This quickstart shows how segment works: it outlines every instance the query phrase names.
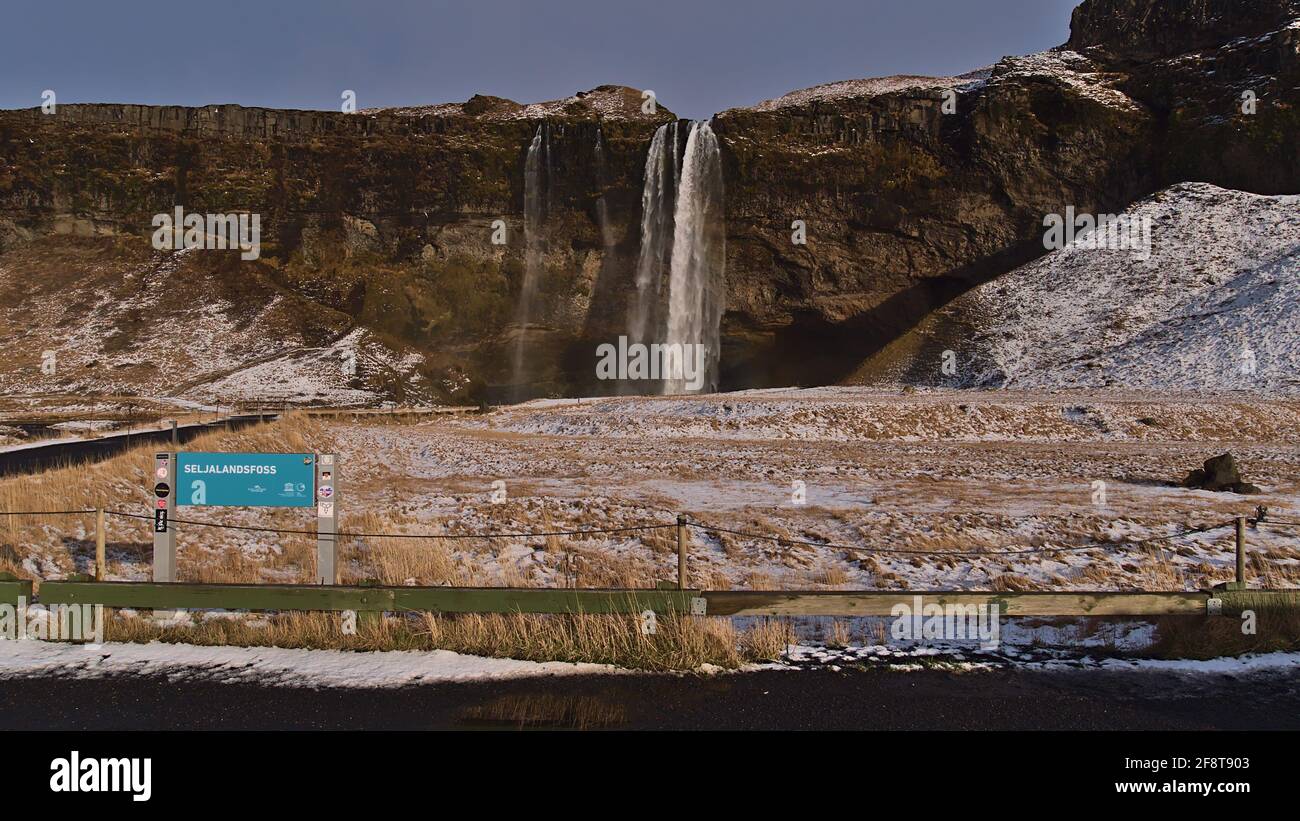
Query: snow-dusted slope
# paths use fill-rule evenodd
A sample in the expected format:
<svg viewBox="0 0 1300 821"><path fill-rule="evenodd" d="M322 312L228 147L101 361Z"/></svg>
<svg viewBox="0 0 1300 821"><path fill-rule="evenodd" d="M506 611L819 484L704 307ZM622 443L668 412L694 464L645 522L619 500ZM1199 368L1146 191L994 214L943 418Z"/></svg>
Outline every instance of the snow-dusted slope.
<svg viewBox="0 0 1300 821"><path fill-rule="evenodd" d="M205 404L262 403L373 405L388 401L430 401L433 387L420 371L424 358L357 324L351 317L282 288L258 267L238 268L233 253L224 257L186 251L159 253L136 241L119 238L51 237L0 254L0 346L7 354L0 362L0 395L7 399L63 394L88 399L111 396L162 397Z"/></svg>
<svg viewBox="0 0 1300 821"><path fill-rule="evenodd" d="M1129 251L1072 247L1053 252L961 297L942 310L931 327L935 339L956 353L957 375L944 381L968 385L1036 388L1117 386L1192 391L1244 390L1272 394L1300 394L1300 196L1262 196L1193 183L1177 185L1129 208L1126 215L1152 218L1150 258L1142 259Z"/></svg>

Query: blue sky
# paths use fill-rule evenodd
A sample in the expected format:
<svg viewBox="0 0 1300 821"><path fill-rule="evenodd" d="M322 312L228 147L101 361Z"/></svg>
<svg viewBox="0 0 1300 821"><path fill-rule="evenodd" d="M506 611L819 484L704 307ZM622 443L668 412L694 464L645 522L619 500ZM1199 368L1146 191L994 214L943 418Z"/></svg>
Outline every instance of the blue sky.
<svg viewBox="0 0 1300 821"><path fill-rule="evenodd" d="M59 102L123 102L196 105L219 103L338 110L343 89L355 89L360 107L463 101L477 92L528 102L558 98L608 82L650 89L677 115L698 118L823 82L896 73L947 74L984 66L1003 56L1042 50L1066 41L1073 0L754 0L748 2L577 0L355 0L233 0L196 4L147 0L6 0L4 48L0 48L0 108L37 107L44 89L55 90Z"/></svg>

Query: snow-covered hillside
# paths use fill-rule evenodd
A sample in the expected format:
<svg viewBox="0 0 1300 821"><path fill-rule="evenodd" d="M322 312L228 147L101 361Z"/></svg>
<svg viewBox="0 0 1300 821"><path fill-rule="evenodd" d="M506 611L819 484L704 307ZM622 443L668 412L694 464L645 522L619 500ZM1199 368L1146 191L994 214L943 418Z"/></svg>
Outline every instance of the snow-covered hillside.
<svg viewBox="0 0 1300 821"><path fill-rule="evenodd" d="M8 353L0 368L0 394L7 400L30 397L67 396L87 401L112 396L167 399L208 405L242 403L373 405L395 401L431 401L435 388L422 372L424 357L354 322L353 318L280 287L262 269L241 270L234 266L233 258L182 251L164 254L124 239L55 237L15 248L0 255L0 343Z"/></svg>
<svg viewBox="0 0 1300 821"><path fill-rule="evenodd" d="M1167 189L1125 211L1129 217L1152 219L1151 254L1145 260L1129 251L1066 246L970 292L940 311L918 331L926 340L913 358L912 374L918 381L952 385L1031 388L1112 386L1181 391L1241 390L1265 394L1300 394L1300 196L1262 196L1190 182ZM941 350L953 350L957 373L945 376L941 368Z"/></svg>

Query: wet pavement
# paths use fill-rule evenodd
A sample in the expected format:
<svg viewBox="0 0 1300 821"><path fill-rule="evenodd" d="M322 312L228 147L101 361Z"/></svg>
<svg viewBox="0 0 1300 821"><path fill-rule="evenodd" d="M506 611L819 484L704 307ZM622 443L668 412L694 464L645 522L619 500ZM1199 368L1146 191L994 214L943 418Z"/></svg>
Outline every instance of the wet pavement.
<svg viewBox="0 0 1300 821"><path fill-rule="evenodd" d="M1300 685L1292 671L1239 674L1096 670L1053 671L1007 668L981 671L857 669L772 670L707 676L645 674L541 677L376 689L298 688L170 677L120 677L97 679L19 678L0 681L0 729L120 730L127 729L859 729L1017 730L1022 729L1300 729Z"/></svg>

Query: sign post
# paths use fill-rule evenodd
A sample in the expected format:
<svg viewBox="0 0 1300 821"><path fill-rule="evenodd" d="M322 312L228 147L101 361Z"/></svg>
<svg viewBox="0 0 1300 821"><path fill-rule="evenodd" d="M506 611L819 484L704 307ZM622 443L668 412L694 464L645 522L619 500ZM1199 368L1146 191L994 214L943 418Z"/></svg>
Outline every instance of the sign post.
<svg viewBox="0 0 1300 821"><path fill-rule="evenodd" d="M296 507L304 508L317 507L317 583L337 584L338 482L336 454L286 453L249 453L173 452L156 454L154 476L154 582L176 582L176 539L175 512L178 506Z"/></svg>
<svg viewBox="0 0 1300 821"><path fill-rule="evenodd" d="M153 494L154 498L153 517L153 578L155 582L176 582L176 532L174 523L176 504L176 454L172 452L155 453Z"/></svg>
<svg viewBox="0 0 1300 821"><path fill-rule="evenodd" d="M333 585L338 583L337 549L338 518L337 514L338 494L337 456L333 454L320 454L317 459L316 472L317 504L317 584Z"/></svg>

